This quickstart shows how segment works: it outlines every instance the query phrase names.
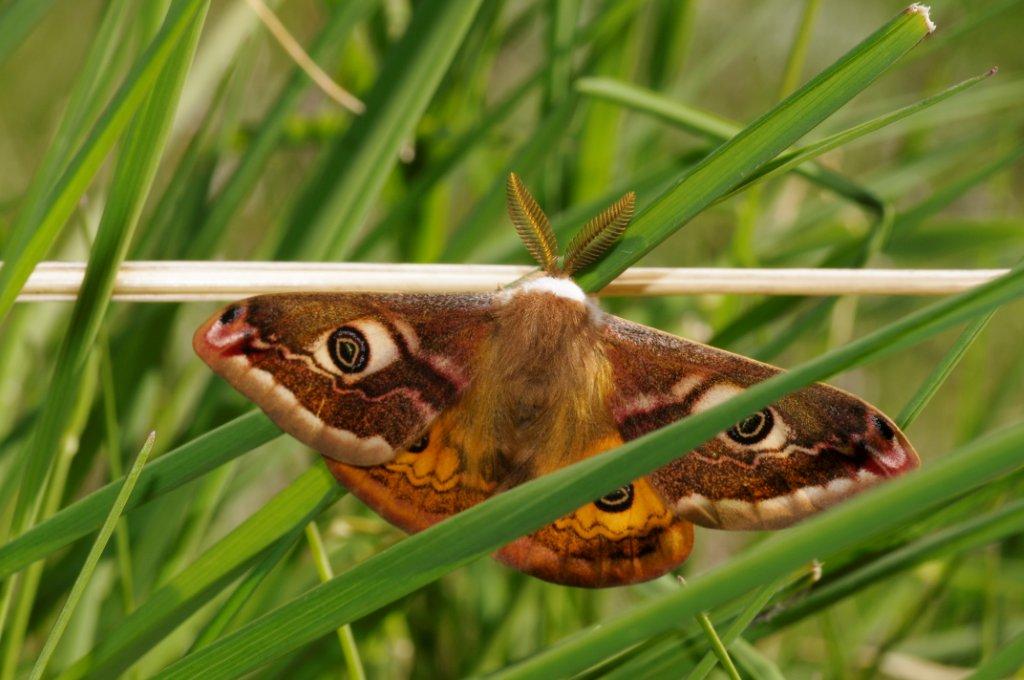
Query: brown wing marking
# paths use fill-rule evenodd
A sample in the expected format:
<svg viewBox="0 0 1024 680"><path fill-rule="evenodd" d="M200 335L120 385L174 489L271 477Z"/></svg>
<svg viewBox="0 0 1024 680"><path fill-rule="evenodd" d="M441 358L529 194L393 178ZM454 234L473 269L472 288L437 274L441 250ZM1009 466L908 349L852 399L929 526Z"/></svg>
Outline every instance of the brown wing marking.
<svg viewBox="0 0 1024 680"><path fill-rule="evenodd" d="M787 526L881 481L917 467L920 459L906 438L886 416L857 397L827 385L815 384L789 395L764 410L750 416L687 455L656 471L649 478L652 485L680 514L696 524L721 529L772 529ZM779 369L727 352L688 341L608 315L604 331L605 350L613 370L614 393L610 402L614 419L624 439L629 440L721 402L752 385L778 373Z"/></svg>

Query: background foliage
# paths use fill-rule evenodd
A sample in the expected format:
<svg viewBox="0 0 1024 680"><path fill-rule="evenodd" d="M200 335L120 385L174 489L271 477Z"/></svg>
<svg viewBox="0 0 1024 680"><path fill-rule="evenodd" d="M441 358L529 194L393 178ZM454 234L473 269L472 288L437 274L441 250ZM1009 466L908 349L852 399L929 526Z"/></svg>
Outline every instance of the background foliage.
<svg viewBox="0 0 1024 680"><path fill-rule="evenodd" d="M269 3L320 65L367 104L356 116L323 95L268 36L244 1L6 0L0 6L0 229L5 265L0 273L0 577L0 678L28 676L46 644L46 673L68 678L170 673L233 676L251 668L268 677L458 677L484 674L676 677L737 672L749 677L956 677L977 666L981 677L1006 677L1024 659L1024 509L1020 497L1024 369L1020 275L942 306L911 298L820 299L715 297L606 300L606 307L625 317L780 364L811 380L851 366L834 380L906 423L928 473L777 537L700 531L682 585L671 576L640 586L593 592L551 586L475 557L506 532L515 535L638 470L750 407L740 404L549 480L410 542L339 489L317 460L212 376L191 353L189 337L211 305L108 303L112 273L122 259L275 259L485 262L527 262L503 213L504 175L516 169L539 198L562 238L629 188L639 193L636 237L582 279L594 288L649 249L641 264L715 266L1012 267L1024 252L1021 183L1024 3L936 1L932 14L941 29L920 43L922 22L892 20L902 2L589 0L279 0ZM89 280L78 303L12 304L25 275L42 258L90 260ZM157 442L116 527L120 481L152 429ZM735 187L774 169L770 159L793 144L806 153L764 181ZM936 95L997 65L1000 73ZM823 556L820 579L812 582L809 557ZM717 146L769 111L729 145Z"/></svg>

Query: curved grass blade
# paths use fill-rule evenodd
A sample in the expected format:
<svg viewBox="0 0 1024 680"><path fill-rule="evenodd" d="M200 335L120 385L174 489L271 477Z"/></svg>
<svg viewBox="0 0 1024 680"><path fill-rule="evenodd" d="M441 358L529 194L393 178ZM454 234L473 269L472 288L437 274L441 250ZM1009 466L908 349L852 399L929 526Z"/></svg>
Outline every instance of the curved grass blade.
<svg viewBox="0 0 1024 680"><path fill-rule="evenodd" d="M105 207L78 300L73 310L69 328L59 349L47 399L38 418L28 445L23 452L26 459L13 520L15 530L21 534L34 520L39 494L70 413L68 394L72 394L105 315L118 266L123 259L156 171L175 107L203 22L206 8L203 4L203 10L194 16L180 42L175 43L162 72L160 85L154 89L138 118L134 121L114 174L114 187Z"/></svg>
<svg viewBox="0 0 1024 680"><path fill-rule="evenodd" d="M927 16L909 8L865 40L840 60L717 149L670 190L638 215L629 233L611 249L599 264L581 274L578 281L585 290L592 292L600 289L705 208L805 134L861 91L931 31Z"/></svg>
<svg viewBox="0 0 1024 680"><path fill-rule="evenodd" d="M129 128L129 137L120 152L113 176L113 187L104 209L79 296L73 309L68 329L60 344L47 394L27 445L20 453L25 458L11 524L19 535L35 522L43 507L45 480L56 466L62 439L73 417L75 400L67 397L79 393L87 362L107 309L117 269L124 257L154 177L180 93L203 24L207 3L186 24L184 33L173 45L161 68L159 80ZM13 673L36 592L37 575L31 572L19 589L16 616L8 632L3 667L5 678ZM16 577L12 576L4 582L4 605L0 620L6 619L8 595L14 588ZM175 17L169 14L164 27ZM6 264L0 277L7 273Z"/></svg>
<svg viewBox="0 0 1024 680"><path fill-rule="evenodd" d="M240 674L360 617L466 563L585 504L589 500L665 464L721 432L742 417L803 386L855 365L910 346L945 328L1024 295L1024 268L1019 268L994 281L931 306L793 370L760 383L713 409L694 415L607 452L513 488L405 540L217 642L182 659L167 669L165 677L226 677ZM950 489L941 483L961 459L897 482L868 497L870 501L885 498L886 520L892 523L911 511L891 489L904 492L916 512L940 498L962 493L964 489L989 479L1018 463L1019 454L996 447L982 447L989 456L980 464L975 453L967 458L980 465ZM835 529L820 522L796 529L786 537L797 552L791 556L770 550L768 563L757 552L757 564L777 571L763 571L757 578L773 578L797 567L805 559L791 560L813 548L813 541L835 542L837 548L849 545L846 535L822 535ZM867 535L886 524L873 519L857 526L852 536ZM928 474L930 496L924 500L906 489L917 489ZM851 521L849 514L832 513L822 519L844 524ZM609 654L632 644L605 641ZM695 599L699 607L688 616L719 603ZM1024 438L1024 427L1012 434ZM684 593L697 591L696 582ZM715 592L734 594L729 588ZM855 506L864 512L864 501Z"/></svg>
<svg viewBox="0 0 1024 680"><path fill-rule="evenodd" d="M96 538L62 609L30 673L30 680L41 680L51 657L66 629L71 617L87 586L136 484L142 469L152 450L156 432L151 432L122 484L114 503Z"/></svg>

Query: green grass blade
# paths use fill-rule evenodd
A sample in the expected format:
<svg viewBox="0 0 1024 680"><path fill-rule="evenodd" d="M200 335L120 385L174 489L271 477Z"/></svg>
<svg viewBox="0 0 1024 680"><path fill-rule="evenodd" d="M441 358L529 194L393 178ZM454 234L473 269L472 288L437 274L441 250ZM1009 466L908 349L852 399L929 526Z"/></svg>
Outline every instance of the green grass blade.
<svg viewBox="0 0 1024 680"><path fill-rule="evenodd" d="M968 680L999 680L1004 678L1013 677L1024 667L1024 631L1014 637L996 653L979 666L968 678Z"/></svg>
<svg viewBox="0 0 1024 680"><path fill-rule="evenodd" d="M812 615L863 589L882 582L895 574L909 570L930 560L973 550L1024 530L1024 501L1017 501L995 511L968 519L890 551L850 572L821 583L804 598L779 610L770 620L757 624L752 630L753 636L758 638L770 635Z"/></svg>
<svg viewBox="0 0 1024 680"><path fill-rule="evenodd" d="M4 61L9 54L14 51L17 47L54 4L54 0L10 0L0 11L0 62Z"/></svg>
<svg viewBox="0 0 1024 680"><path fill-rule="evenodd" d="M192 649L197 649L205 646L222 636L242 608L271 571L276 567L295 546L301 535L302 531L294 531L278 540L273 546L266 550L258 564L249 571L195 640Z"/></svg>
<svg viewBox="0 0 1024 680"><path fill-rule="evenodd" d="M450 64L478 9L481 0L429 0L418 4L409 28L399 43L390 50L374 87L366 97L366 112L355 120L347 132L335 142L296 203L285 230L278 254L286 259L301 258L339 260L345 255L388 176L397 163L399 148L410 136Z"/></svg>
<svg viewBox="0 0 1024 680"><path fill-rule="evenodd" d="M111 480L123 477L123 465L121 459L121 435L116 412L116 396L114 392L112 363L107 338L101 340L100 377L104 428L104 444L107 450ZM134 568L131 556L130 539L127 522L124 518L119 518L115 531L115 540L124 611L128 613L135 608Z"/></svg>
<svg viewBox="0 0 1024 680"><path fill-rule="evenodd" d="M904 234L947 206L973 187L1016 162L1024 152L1024 147L1018 147L1000 155L997 159L938 189L921 202L897 215L893 215L887 204L882 204L883 210L868 234L849 243L837 243L818 266L823 267L862 267L868 260L871 248L887 250L891 239L885 235L890 233L894 237ZM729 346L745 335L772 322L798 306L802 300L797 297L773 297L746 310L743 315L718 330L709 343L716 346ZM797 333L785 332L777 335L775 341L761 350L756 357L768 362L797 337ZM816 320L822 320L836 299L817 301L816 308L808 311L805 319L798 319L793 326L803 326L804 331L813 326Z"/></svg>
<svg viewBox="0 0 1024 680"><path fill-rule="evenodd" d="M973 321L958 337L954 344L932 371L913 397L903 408L896 420L901 429L907 429L941 387L963 357L966 352L986 327L994 314L994 311Z"/></svg>
<svg viewBox="0 0 1024 680"><path fill-rule="evenodd" d="M944 300L791 371L762 382L714 408L689 417L612 450L511 489L407 539L218 642L192 654L168 668L167 677L191 677L200 672L206 677L225 677L243 672L355 619L484 554L579 507L606 490L617 487L681 456L730 426L745 414L758 410L787 393L858 363L904 348L958 322L1024 295L1024 267L971 291ZM979 483L1007 470L1017 460L1000 449L956 489L957 494L970 487L970 478ZM946 467L926 471L941 481ZM703 603L691 616L718 603ZM889 486L905 491L908 480ZM860 536L872 529L866 525L857 528ZM790 536L805 536L806 528L794 531ZM908 481L919 484L920 474ZM889 502L902 508L897 497ZM778 574L798 567L799 561ZM915 508L927 507L929 503L921 502Z"/></svg>
<svg viewBox="0 0 1024 680"><path fill-rule="evenodd" d="M5 319L19 292L35 266L49 250L89 184L101 166L108 152L154 87L161 71L189 27L205 5L204 0L180 0L174 4L165 23L151 45L141 57L53 189L36 205L26 206L19 214L3 256L3 266L0 270L0 320Z"/></svg>
<svg viewBox="0 0 1024 680"><path fill-rule="evenodd" d="M188 567L164 584L114 631L103 639L91 653L61 675L62 680L87 676L96 678L113 677L126 669L155 643L167 635L184 619L205 603L205 598L217 589L223 587L282 538L302 528L345 493L324 465L318 464L304 473L226 536L208 549Z"/></svg>
<svg viewBox="0 0 1024 680"><path fill-rule="evenodd" d="M908 10L883 27L802 88L720 147L680 181L674 188L638 215L626 236L618 242L598 265L582 274L577 280L586 291L597 291L706 207L794 142L861 91L927 34L929 29L922 14Z"/></svg>
<svg viewBox="0 0 1024 680"><path fill-rule="evenodd" d="M127 21L128 10L130 3L126 0L120 0L110 3L103 15L95 37L84 59L82 68L69 95L65 111L57 130L45 153L26 193L21 206L22 211L39 206L44 195L56 183L67 166L68 159L90 125L94 123L103 105L106 92L115 69L113 64L117 50L121 45L118 37ZM30 1L26 4L44 5Z"/></svg>
<svg viewBox="0 0 1024 680"><path fill-rule="evenodd" d="M664 95L633 84L605 78L580 78L575 87L582 94L653 116L703 139L717 143L725 142L741 132L742 126L719 115L682 103ZM794 168L793 172L813 183L874 212L878 211L882 200L872 192L840 174L817 164L812 163Z"/></svg>
<svg viewBox="0 0 1024 680"><path fill-rule="evenodd" d="M806 59L814 22L820 9L821 0L805 0L804 9L801 15L801 20L788 54L779 89L781 96L787 96L797 88Z"/></svg>
<svg viewBox="0 0 1024 680"><path fill-rule="evenodd" d="M113 505L96 538L62 609L30 673L30 680L41 680L52 656L89 582L135 486L144 465L153 447L156 432L151 432L123 482Z"/></svg>
<svg viewBox="0 0 1024 680"><path fill-rule="evenodd" d="M910 209L904 211L899 215L895 230L899 232L905 232L913 229L951 204L970 190L996 174L1013 166L1024 154L1024 145L1017 145L1000 154L997 158L973 170L964 176L940 187Z"/></svg>
<svg viewBox="0 0 1024 680"><path fill-rule="evenodd" d="M695 616L702 629L704 634L708 641L712 651L711 652L721 666L726 676L733 680L741 680L739 673L722 640L718 635L715 628L706 612L700 612Z"/></svg>
<svg viewBox="0 0 1024 680"><path fill-rule="evenodd" d="M182 445L146 466L138 483L139 491L128 504L128 511L157 497L163 495L245 453L280 436L281 432L262 412L255 410ZM66 507L0 548L0 576L6 576L98 529L116 497L120 481L114 481Z"/></svg>
<svg viewBox="0 0 1024 680"><path fill-rule="evenodd" d="M761 182L793 170L802 164L821 155L942 102L986 80L997 72L993 69L985 73L963 81L925 99L839 132L830 135L814 142L787 152L779 156L759 169L742 183L720 200L724 200L756 183Z"/></svg>

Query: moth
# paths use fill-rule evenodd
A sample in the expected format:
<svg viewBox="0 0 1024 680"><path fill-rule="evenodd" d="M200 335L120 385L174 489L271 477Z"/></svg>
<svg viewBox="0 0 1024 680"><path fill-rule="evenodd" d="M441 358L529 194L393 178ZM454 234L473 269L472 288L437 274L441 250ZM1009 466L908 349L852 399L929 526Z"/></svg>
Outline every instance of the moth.
<svg viewBox="0 0 1024 680"><path fill-rule="evenodd" d="M196 330L193 348L210 367L265 411L285 431L322 454L333 475L355 495L390 522L409 532L422 530L497 493L711 407L777 373L780 369L607 314L571 280L572 275L594 262L622 236L633 214L635 198L629 193L586 225L572 240L562 257L548 218L514 173L508 180L508 206L514 227L541 270L491 294L280 294L256 296L224 308ZM890 419L857 397L825 384L814 384L748 416L686 456L597 499L549 525L496 551L496 559L541 579L581 587L615 586L653 579L682 563L691 551L695 524L719 530L780 529L919 464L917 453Z"/></svg>

